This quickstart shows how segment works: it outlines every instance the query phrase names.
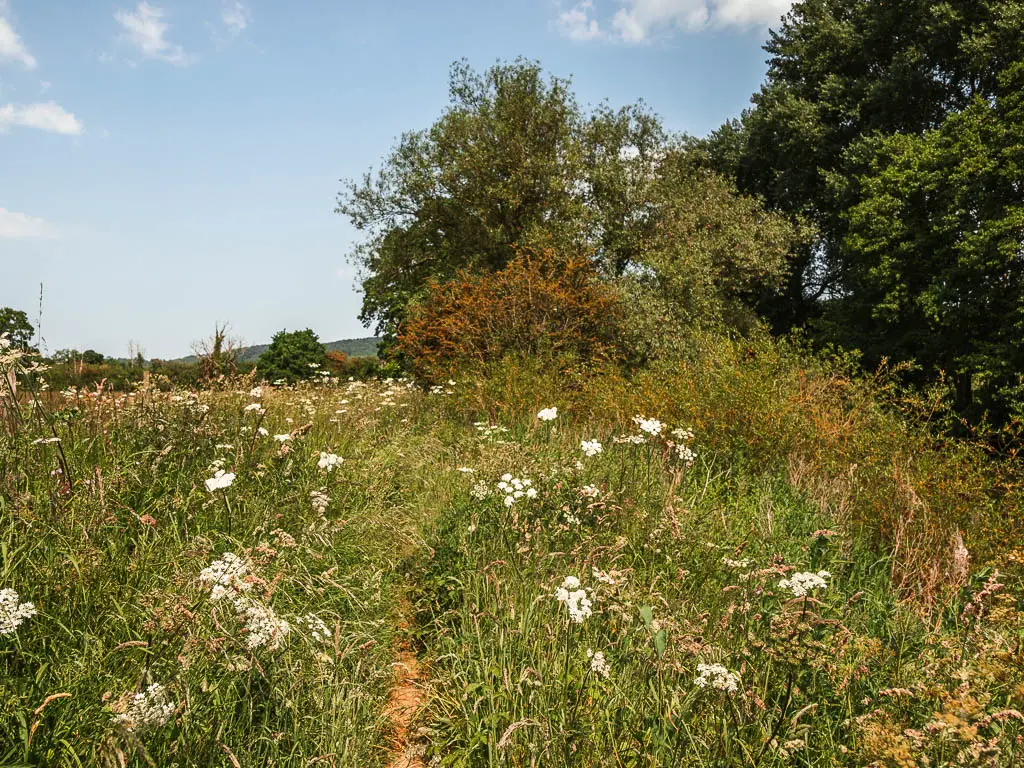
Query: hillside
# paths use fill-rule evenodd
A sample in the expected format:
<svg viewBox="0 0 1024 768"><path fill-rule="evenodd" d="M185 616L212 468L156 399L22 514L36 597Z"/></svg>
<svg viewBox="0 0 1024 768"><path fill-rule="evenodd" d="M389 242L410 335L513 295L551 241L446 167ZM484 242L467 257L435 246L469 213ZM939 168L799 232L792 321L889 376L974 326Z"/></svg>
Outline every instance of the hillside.
<svg viewBox="0 0 1024 768"><path fill-rule="evenodd" d="M379 339L375 337L367 337L363 338L338 340L324 343L325 350L341 352L350 357L371 357L376 356ZM256 361L269 347L269 343L242 347L239 360L245 362ZM194 354L170 361L171 362L195 362L197 358Z"/></svg>

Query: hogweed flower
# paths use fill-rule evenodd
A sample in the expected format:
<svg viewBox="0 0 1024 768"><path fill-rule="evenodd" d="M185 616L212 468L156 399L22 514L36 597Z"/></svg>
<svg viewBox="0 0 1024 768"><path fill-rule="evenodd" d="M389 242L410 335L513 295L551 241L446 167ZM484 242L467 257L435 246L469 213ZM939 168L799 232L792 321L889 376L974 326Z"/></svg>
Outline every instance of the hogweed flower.
<svg viewBox="0 0 1024 768"><path fill-rule="evenodd" d="M332 472L337 467L341 466L345 459L335 454L326 452L320 452L318 464L317 463L318 468L323 469L328 472Z"/></svg>
<svg viewBox="0 0 1024 768"><path fill-rule="evenodd" d="M572 576L566 576L560 587L556 589L554 596L558 602L565 605L569 613L570 619L577 624L581 624L592 615L592 602L589 597L587 589L581 588L581 583L578 577Z"/></svg>
<svg viewBox="0 0 1024 768"><path fill-rule="evenodd" d="M26 620L37 614L34 604L30 602L19 603L19 594L12 589L7 588L0 591L0 635L6 635L14 633L21 624Z"/></svg>
<svg viewBox="0 0 1024 768"><path fill-rule="evenodd" d="M175 709L175 705L164 686L159 684L152 684L145 691L134 694L127 707L125 712L115 715L112 721L130 731L136 731L165 725L171 718Z"/></svg>
<svg viewBox="0 0 1024 768"><path fill-rule="evenodd" d="M208 491L212 493L218 490L227 488L231 486L236 476L234 473L226 473L223 469L218 469L215 473L213 478L205 479L205 485Z"/></svg>
<svg viewBox="0 0 1024 768"><path fill-rule="evenodd" d="M596 674L601 676L607 679L610 675L611 668L604 656L603 652L599 651L595 652L589 648L586 655L590 660L590 670Z"/></svg>
<svg viewBox="0 0 1024 768"><path fill-rule="evenodd" d="M828 586L826 580L831 577L830 572L822 570L816 573L806 572L795 573L789 578L783 579L779 582L778 586L783 589L789 590L795 597L804 597L809 593L820 589L824 589Z"/></svg>
<svg viewBox="0 0 1024 768"><path fill-rule="evenodd" d="M326 512L331 500L326 493L320 490L315 490L310 492L311 503L315 512L322 515Z"/></svg>
<svg viewBox="0 0 1024 768"><path fill-rule="evenodd" d="M601 443L595 439L593 440L581 440L581 449L586 457L592 457L603 452L603 447Z"/></svg>
<svg viewBox="0 0 1024 768"><path fill-rule="evenodd" d="M532 499L536 497L537 493L536 489L532 487L532 480L514 477L509 473L503 474L500 481L496 487L499 492L504 495L503 502L505 506L510 508L523 498Z"/></svg>
<svg viewBox="0 0 1024 768"><path fill-rule="evenodd" d="M739 675L730 671L720 664L697 664L698 675L693 682L696 686L703 689L710 688L723 691L727 693L735 693L738 689L740 680Z"/></svg>
<svg viewBox="0 0 1024 768"><path fill-rule="evenodd" d="M332 634L323 620L314 614L307 614L299 619L299 623L305 626L310 636L314 641L326 644L330 643L332 638Z"/></svg>
<svg viewBox="0 0 1024 768"><path fill-rule="evenodd" d="M266 645L271 650L278 648L282 641L291 632L291 626L289 622L277 616L271 607L251 598L242 596L234 598L233 603L237 617L247 630L245 641L246 645L251 651Z"/></svg>
<svg viewBox="0 0 1024 768"><path fill-rule="evenodd" d="M641 431L654 436L660 435L664 427L663 423L657 419L651 418L647 418L641 415L637 415L633 417L633 422L638 426Z"/></svg>
<svg viewBox="0 0 1024 768"><path fill-rule="evenodd" d="M542 421L553 421L558 417L557 407L550 407L540 410L537 414L537 418Z"/></svg>
<svg viewBox="0 0 1024 768"><path fill-rule="evenodd" d="M210 601L218 601L229 594L234 595L249 590L252 585L244 579L249 574L249 565L247 561L231 552L225 552L220 560L216 560L200 572L199 581L211 588Z"/></svg>

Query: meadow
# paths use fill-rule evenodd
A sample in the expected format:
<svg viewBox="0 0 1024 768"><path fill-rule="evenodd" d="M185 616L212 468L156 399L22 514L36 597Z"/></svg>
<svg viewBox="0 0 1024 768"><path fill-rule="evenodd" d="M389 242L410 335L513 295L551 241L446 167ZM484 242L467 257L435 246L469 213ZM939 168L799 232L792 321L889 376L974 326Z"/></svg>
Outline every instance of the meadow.
<svg viewBox="0 0 1024 768"><path fill-rule="evenodd" d="M203 390L23 390L19 401L4 400L0 458L0 766L99 765L212 766L1016 766L1024 757L1024 620L1015 495L971 447L946 444L880 405L867 384L778 355L751 360L739 352L628 380L592 371L571 378L512 364L428 388L403 380L322 382L274 388L240 377ZM390 702L402 678L417 689L415 712L397 717ZM419 664L411 681L401 667L411 653Z"/></svg>

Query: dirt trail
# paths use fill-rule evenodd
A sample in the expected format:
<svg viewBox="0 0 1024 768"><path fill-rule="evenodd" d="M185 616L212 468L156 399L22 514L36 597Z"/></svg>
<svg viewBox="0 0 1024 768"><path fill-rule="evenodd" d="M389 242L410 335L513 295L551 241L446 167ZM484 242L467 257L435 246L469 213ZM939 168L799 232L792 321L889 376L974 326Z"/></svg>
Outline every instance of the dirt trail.
<svg viewBox="0 0 1024 768"><path fill-rule="evenodd" d="M392 663L396 673L396 680L390 692L386 712L394 727L394 741L392 747L392 758L387 768L426 768L420 754L421 750L412 740L411 726L423 699L423 670L415 653L409 645L407 641L403 640ZM399 628L404 631L408 627L403 623Z"/></svg>

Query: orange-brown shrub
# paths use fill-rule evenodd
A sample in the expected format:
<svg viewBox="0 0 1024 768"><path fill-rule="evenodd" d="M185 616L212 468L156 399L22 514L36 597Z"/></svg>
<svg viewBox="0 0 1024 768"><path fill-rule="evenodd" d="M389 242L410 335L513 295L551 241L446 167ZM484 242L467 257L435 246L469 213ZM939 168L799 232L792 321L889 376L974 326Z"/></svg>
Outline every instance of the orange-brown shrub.
<svg viewBox="0 0 1024 768"><path fill-rule="evenodd" d="M424 300L415 306L399 330L397 348L415 375L427 381L450 376L456 370L499 360L511 353L561 362L600 362L618 359L623 353L619 328L624 310L614 292L600 281L590 261L583 255L564 256L551 249L524 250L502 270L485 274L461 272L451 281L431 285Z"/></svg>

